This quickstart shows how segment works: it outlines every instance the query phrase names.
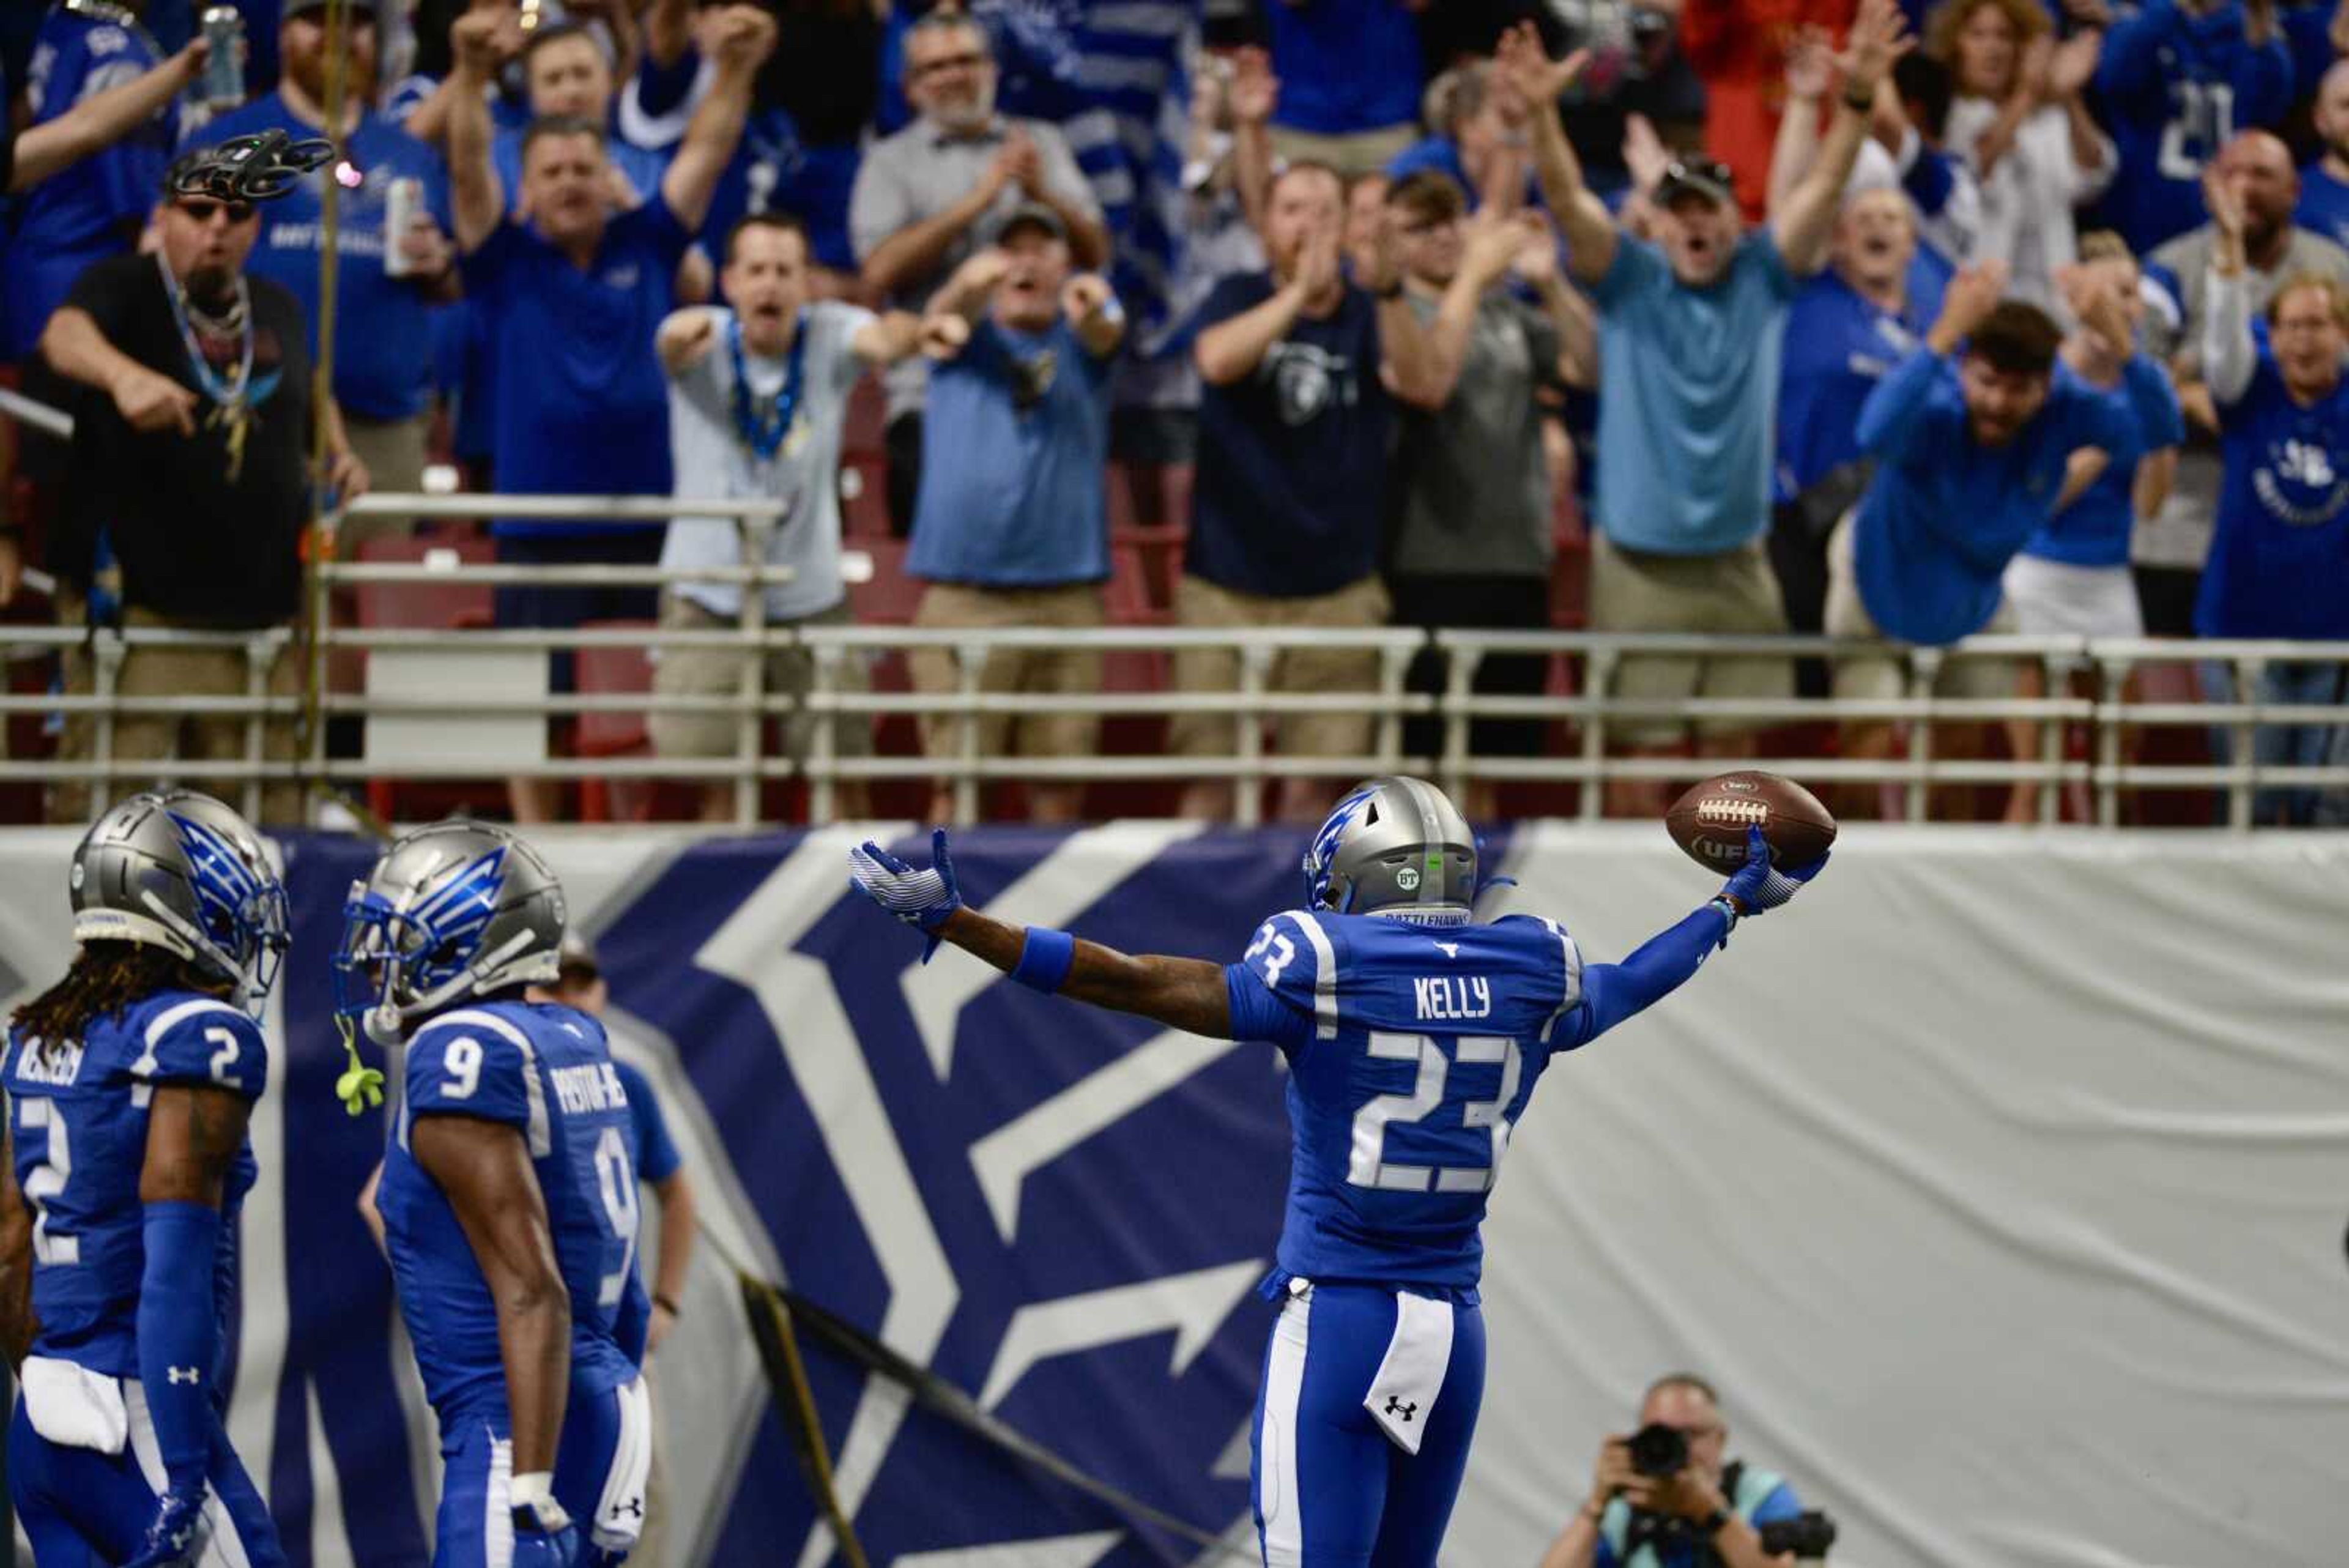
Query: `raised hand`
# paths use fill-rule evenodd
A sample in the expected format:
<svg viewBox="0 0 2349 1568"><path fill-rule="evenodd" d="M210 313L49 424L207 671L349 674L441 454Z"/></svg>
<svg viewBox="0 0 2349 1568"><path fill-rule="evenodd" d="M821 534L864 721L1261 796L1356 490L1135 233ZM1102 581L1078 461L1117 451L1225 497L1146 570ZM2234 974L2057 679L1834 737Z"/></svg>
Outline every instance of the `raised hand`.
<svg viewBox="0 0 2349 1568"><path fill-rule="evenodd" d="M1245 126L1268 123L1277 109L1279 83L1270 67L1269 57L1262 48L1246 47L1233 55L1233 73L1228 93L1228 104L1235 121Z"/></svg>
<svg viewBox="0 0 2349 1568"><path fill-rule="evenodd" d="M2052 101L2067 102L2085 91L2093 78L2101 56L2103 34L2094 31L2084 31L2074 35L2055 48L2048 67L2047 95Z"/></svg>
<svg viewBox="0 0 2349 1568"><path fill-rule="evenodd" d="M712 52L721 70L746 72L757 68L772 51L778 38L778 26L773 16L759 5L737 3L719 14Z"/></svg>
<svg viewBox="0 0 2349 1568"><path fill-rule="evenodd" d="M1472 215L1465 224L1461 268L1482 286L1497 281L1507 274L1526 243L1526 232L1514 219L1495 215L1489 208Z"/></svg>
<svg viewBox="0 0 2349 1568"><path fill-rule="evenodd" d="M1633 191L1651 195L1671 161L1671 154L1651 120L1645 115L1635 112L1627 115L1620 151L1624 165L1631 179Z"/></svg>
<svg viewBox="0 0 2349 1568"><path fill-rule="evenodd" d="M1785 83L1789 99L1806 101L1822 99L1832 87L1837 63L1827 30L1816 25L1806 25L1797 29L1786 45Z"/></svg>
<svg viewBox="0 0 2349 1568"><path fill-rule="evenodd" d="M1781 871L1772 865L1769 845L1759 827L1748 827L1748 859L1723 888L1722 896L1729 899L1741 915L1756 916L1785 905L1824 868L1831 856L1823 855L1806 866Z"/></svg>
<svg viewBox="0 0 2349 1568"><path fill-rule="evenodd" d="M1516 221L1520 233L1520 246L1511 264L1511 273L1522 282L1539 287L1558 275L1557 241L1547 220L1539 213L1521 212Z"/></svg>
<svg viewBox="0 0 2349 1568"><path fill-rule="evenodd" d="M1502 35L1495 56L1495 67L1508 84L1533 107L1557 100L1579 77L1588 62L1588 50L1577 50L1562 60L1553 61L1547 56L1537 27L1528 20L1516 25Z"/></svg>
<svg viewBox="0 0 2349 1568"><path fill-rule="evenodd" d="M1940 315L1932 334L1937 338L1945 338L1951 345L1970 336L1988 317L2002 298L2008 274L2004 264L1993 258L1959 271L1946 288Z"/></svg>
<svg viewBox="0 0 2349 1568"><path fill-rule="evenodd" d="M450 43L457 70L475 79L484 80L494 76L502 66L504 56L502 38L512 19L508 12L500 10L471 10L456 18L450 28Z"/></svg>
<svg viewBox="0 0 2349 1568"><path fill-rule="evenodd" d="M971 332L970 322L961 315L950 311L925 317L921 324L919 344L922 354L935 362L945 363L957 357L968 342Z"/></svg>
<svg viewBox="0 0 2349 1568"><path fill-rule="evenodd" d="M962 907L952 867L947 830L939 827L933 832L933 866L919 870L869 841L849 852L852 885L903 922L919 929L927 938L923 961L926 963L939 943L938 930L956 909Z"/></svg>
<svg viewBox="0 0 2349 1568"><path fill-rule="evenodd" d="M1896 62L1915 47L1915 40L1907 34L1907 18L1895 0L1862 0L1848 34L1842 60L1851 89L1871 93L1886 80Z"/></svg>

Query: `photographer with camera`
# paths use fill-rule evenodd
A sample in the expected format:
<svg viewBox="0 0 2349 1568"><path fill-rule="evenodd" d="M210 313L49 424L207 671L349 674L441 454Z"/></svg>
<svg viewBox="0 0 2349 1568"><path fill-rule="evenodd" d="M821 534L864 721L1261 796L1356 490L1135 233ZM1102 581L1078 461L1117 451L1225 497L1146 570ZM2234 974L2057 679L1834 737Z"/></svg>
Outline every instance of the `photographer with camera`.
<svg viewBox="0 0 2349 1568"><path fill-rule="evenodd" d="M1692 1374L1675 1373L1658 1379L1646 1392L1638 1432L1608 1437L1601 1447L1590 1497L1543 1556L1540 1568L1783 1568L1797 1560L1823 1557L1834 1536L1832 1522L1822 1513L1806 1513L1785 1479L1739 1462L1723 1463L1727 1431L1712 1386Z"/></svg>

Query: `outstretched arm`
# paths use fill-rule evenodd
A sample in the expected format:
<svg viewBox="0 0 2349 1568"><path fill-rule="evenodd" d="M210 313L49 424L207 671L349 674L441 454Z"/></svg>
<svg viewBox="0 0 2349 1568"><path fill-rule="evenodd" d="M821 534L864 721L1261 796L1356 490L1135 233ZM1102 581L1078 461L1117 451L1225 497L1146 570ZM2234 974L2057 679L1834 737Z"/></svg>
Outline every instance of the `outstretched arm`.
<svg viewBox="0 0 2349 1568"><path fill-rule="evenodd" d="M963 906L957 888L946 831L933 831L934 865L919 870L870 842L850 852L852 884L900 919L928 936L925 962L941 940L957 946L1032 987L1213 1038L1232 1038L1225 969L1216 962L1160 955L1130 955L1061 932L1015 926Z"/></svg>
<svg viewBox="0 0 2349 1568"><path fill-rule="evenodd" d="M1782 203L1774 203L1771 218L1772 237L1788 270L1799 276L1816 271L1824 260L1827 242L1861 143L1867 135L1875 99L1897 58L1911 46L1905 36L1905 16L1891 0L1864 0L1851 28L1848 51L1845 58L1845 86L1817 157Z"/></svg>
<svg viewBox="0 0 2349 1568"><path fill-rule="evenodd" d="M8 191L19 192L123 139L164 109L200 72L209 56L210 43L200 35L174 56L139 77L87 99L57 119L27 129L17 139Z"/></svg>
<svg viewBox="0 0 2349 1568"><path fill-rule="evenodd" d="M1716 949L1725 946L1738 919L1763 914L1785 903L1826 866L1826 856L1806 867L1781 873L1773 867L1766 842L1758 827L1748 829L1748 860L1711 902L1645 943L1619 964L1589 964L1582 971L1583 1003L1573 1014L1570 1046L1583 1044L1641 1012L1690 980Z"/></svg>

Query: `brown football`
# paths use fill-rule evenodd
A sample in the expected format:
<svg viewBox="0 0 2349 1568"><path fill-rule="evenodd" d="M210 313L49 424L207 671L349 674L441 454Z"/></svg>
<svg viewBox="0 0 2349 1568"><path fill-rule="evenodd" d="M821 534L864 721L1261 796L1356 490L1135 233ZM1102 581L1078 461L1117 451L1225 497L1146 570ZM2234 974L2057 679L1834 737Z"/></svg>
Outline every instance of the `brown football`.
<svg viewBox="0 0 2349 1568"><path fill-rule="evenodd" d="M1770 846L1774 865L1782 867L1806 866L1828 851L1837 834L1837 821L1819 800L1802 785L1784 776L1756 769L1723 774L1692 786L1670 809L1664 821L1669 834L1686 854L1702 865L1728 875L1745 861L1747 827L1759 826Z"/></svg>

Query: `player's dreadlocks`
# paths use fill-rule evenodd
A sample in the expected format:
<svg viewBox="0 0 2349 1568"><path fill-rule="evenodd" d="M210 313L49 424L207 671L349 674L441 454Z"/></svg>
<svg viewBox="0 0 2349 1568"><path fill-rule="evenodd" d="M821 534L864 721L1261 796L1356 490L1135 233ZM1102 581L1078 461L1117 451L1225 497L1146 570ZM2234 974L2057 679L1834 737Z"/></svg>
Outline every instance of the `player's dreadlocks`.
<svg viewBox="0 0 2349 1568"><path fill-rule="evenodd" d="M42 1060L47 1061L59 1044L79 1039L92 1019L118 1012L165 988L219 994L222 984L169 950L150 944L113 940L94 940L82 942L66 975L43 993L16 1009L10 1022L25 1041L37 1041Z"/></svg>

